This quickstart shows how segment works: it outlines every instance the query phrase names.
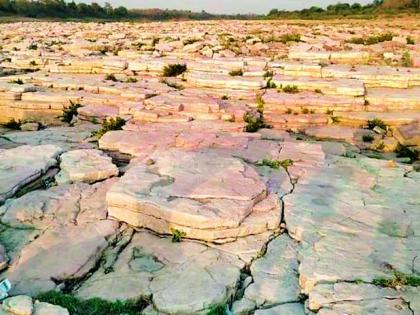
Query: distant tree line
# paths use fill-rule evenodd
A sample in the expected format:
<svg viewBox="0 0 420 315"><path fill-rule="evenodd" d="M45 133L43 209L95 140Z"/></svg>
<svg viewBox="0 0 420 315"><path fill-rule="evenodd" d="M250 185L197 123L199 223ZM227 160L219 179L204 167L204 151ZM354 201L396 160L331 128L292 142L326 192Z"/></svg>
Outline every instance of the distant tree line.
<svg viewBox="0 0 420 315"><path fill-rule="evenodd" d="M330 5L325 9L320 7L314 6L308 9L293 11L288 11L273 9L266 15L257 15L253 14L241 15L217 15L208 13L204 11L198 12L194 12L187 10L139 9L133 9L129 10L123 6L113 7L108 3L102 6L97 3L93 2L91 4L71 2L67 2L64 0L0 0L0 15L15 15L34 18L58 18L79 19L90 18L110 20L134 20L138 19L155 20L163 20L184 19L195 20L218 19L266 19L289 18L325 18L337 16L370 15L379 12L385 12L395 10L420 9L420 0L374 0L371 4L363 5L356 3L352 4L344 3L338 3L334 5Z"/></svg>

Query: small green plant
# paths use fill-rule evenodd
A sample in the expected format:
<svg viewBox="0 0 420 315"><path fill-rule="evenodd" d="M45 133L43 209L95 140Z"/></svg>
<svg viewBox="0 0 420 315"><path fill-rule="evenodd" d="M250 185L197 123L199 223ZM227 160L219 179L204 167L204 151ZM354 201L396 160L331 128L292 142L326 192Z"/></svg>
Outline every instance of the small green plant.
<svg viewBox="0 0 420 315"><path fill-rule="evenodd" d="M276 160L264 159L262 160L257 162L257 165L260 166L267 166L273 169L278 169L281 167L287 170L288 168L289 167L293 165L293 161L290 159L280 160Z"/></svg>
<svg viewBox="0 0 420 315"><path fill-rule="evenodd" d="M94 315L134 315L139 314L142 309L146 307L146 303L143 301L136 302L130 301L121 301L111 302L96 298L85 300L80 300L72 295L50 290L49 292L42 293L35 297L35 299L44 302L49 303L63 307L67 309L71 315L87 315L85 314Z"/></svg>
<svg viewBox="0 0 420 315"><path fill-rule="evenodd" d="M272 78L274 74L273 71L266 71L263 76L264 79Z"/></svg>
<svg viewBox="0 0 420 315"><path fill-rule="evenodd" d="M373 284L378 286L385 287L396 288L398 287L407 285L408 286L419 287L420 285L420 277L413 275L409 275L396 271L394 271L392 278L377 278L372 281Z"/></svg>
<svg viewBox="0 0 420 315"><path fill-rule="evenodd" d="M379 142L376 146L376 150L381 151L385 148L385 145L383 141Z"/></svg>
<svg viewBox="0 0 420 315"><path fill-rule="evenodd" d="M20 130L21 122L20 120L16 121L15 119L12 119L7 122L3 124L3 126L9 129L18 130Z"/></svg>
<svg viewBox="0 0 420 315"><path fill-rule="evenodd" d="M9 81L8 82L12 84L23 85L24 83L25 82L21 79L19 77L18 79L14 79Z"/></svg>
<svg viewBox="0 0 420 315"><path fill-rule="evenodd" d="M31 66L36 66L37 64L35 60L31 60L30 63Z"/></svg>
<svg viewBox="0 0 420 315"><path fill-rule="evenodd" d="M282 34L278 40L278 41L283 43L294 42L300 42L301 38L301 35L299 34Z"/></svg>
<svg viewBox="0 0 420 315"><path fill-rule="evenodd" d="M228 100L229 99L228 95L224 95L220 98L223 100Z"/></svg>
<svg viewBox="0 0 420 315"><path fill-rule="evenodd" d="M186 233L177 229L173 228L171 228L172 240L172 242L181 242L182 239L186 237Z"/></svg>
<svg viewBox="0 0 420 315"><path fill-rule="evenodd" d="M321 90L322 89L317 88L314 90L316 92L314 93L323 94Z"/></svg>
<svg viewBox="0 0 420 315"><path fill-rule="evenodd" d="M37 44L33 43L29 45L28 48L30 50L37 50L38 48Z"/></svg>
<svg viewBox="0 0 420 315"><path fill-rule="evenodd" d="M420 155L420 151L414 148L410 148L410 147L404 145L398 144L396 149L395 152L397 153L397 157L408 158L409 158L411 162L419 160Z"/></svg>
<svg viewBox="0 0 420 315"><path fill-rule="evenodd" d="M93 132L92 135L98 138L102 137L106 132L113 130L122 130L122 127L125 125L126 121L120 117L115 117L117 118L111 118L107 120L103 121L101 128L97 131Z"/></svg>
<svg viewBox="0 0 420 315"><path fill-rule="evenodd" d="M264 101L261 94L258 93L256 96L257 111L261 114L263 113L264 109L265 102Z"/></svg>
<svg viewBox="0 0 420 315"><path fill-rule="evenodd" d="M137 78L133 77L129 77L126 79L126 83L134 83L138 82Z"/></svg>
<svg viewBox="0 0 420 315"><path fill-rule="evenodd" d="M206 314L209 315L226 315L227 313L227 306L225 305L217 305L210 308L208 313Z"/></svg>
<svg viewBox="0 0 420 315"><path fill-rule="evenodd" d="M333 124L339 123L340 121L339 117L335 116L331 116L331 120Z"/></svg>
<svg viewBox="0 0 420 315"><path fill-rule="evenodd" d="M349 40L346 41L346 43L356 44L367 45L371 45L387 41L391 41L394 35L395 34L389 33L385 33L377 35L376 35L365 38L358 37L354 37Z"/></svg>
<svg viewBox="0 0 420 315"><path fill-rule="evenodd" d="M189 45L197 42L201 40L193 38L192 38L188 39L187 39L183 41L184 46L185 45Z"/></svg>
<svg viewBox="0 0 420 315"><path fill-rule="evenodd" d="M405 51L402 56L401 63L403 67L411 67L413 64L410 53L407 51Z"/></svg>
<svg viewBox="0 0 420 315"><path fill-rule="evenodd" d="M118 80L114 74L108 74L105 76L105 80L109 81L118 82Z"/></svg>
<svg viewBox="0 0 420 315"><path fill-rule="evenodd" d="M409 36L407 36L406 39L406 43L409 45L415 45L415 40Z"/></svg>
<svg viewBox="0 0 420 315"><path fill-rule="evenodd" d="M63 109L63 112L61 116L60 117L61 121L66 122L70 124L73 119L74 116L77 116L77 112L78 108L82 107L82 105L78 103L73 103L71 100L70 102L70 106L66 108Z"/></svg>
<svg viewBox="0 0 420 315"><path fill-rule="evenodd" d="M247 123L245 127L245 131L250 133L257 132L259 129L264 128L268 128L269 126L265 124L263 118L262 113L252 114L254 113L248 112L244 114L243 120Z"/></svg>
<svg viewBox="0 0 420 315"><path fill-rule="evenodd" d="M271 79L273 78L269 78L267 81L267 88L271 89L276 88L277 88L277 87L276 83Z"/></svg>
<svg viewBox="0 0 420 315"><path fill-rule="evenodd" d="M282 86L282 91L286 93L295 94L299 92L299 90L297 86L295 85L287 85L283 87Z"/></svg>
<svg viewBox="0 0 420 315"><path fill-rule="evenodd" d="M374 138L372 135L363 135L362 138L363 142L365 142L369 143L373 142Z"/></svg>
<svg viewBox="0 0 420 315"><path fill-rule="evenodd" d="M165 79L160 82L163 83L172 88L174 88L178 90L183 90L184 88L184 86L175 82L173 82L169 81Z"/></svg>
<svg viewBox="0 0 420 315"><path fill-rule="evenodd" d="M164 67L162 76L167 77L175 77L183 73L187 70L187 66L184 64L169 64Z"/></svg>
<svg viewBox="0 0 420 315"><path fill-rule="evenodd" d="M243 76L243 70L241 69L233 69L235 70L231 70L229 73L230 76Z"/></svg>
<svg viewBox="0 0 420 315"><path fill-rule="evenodd" d="M371 120L368 120L367 125L368 129L372 130L376 127L379 127L384 130L387 130L387 126L381 119L375 118Z"/></svg>

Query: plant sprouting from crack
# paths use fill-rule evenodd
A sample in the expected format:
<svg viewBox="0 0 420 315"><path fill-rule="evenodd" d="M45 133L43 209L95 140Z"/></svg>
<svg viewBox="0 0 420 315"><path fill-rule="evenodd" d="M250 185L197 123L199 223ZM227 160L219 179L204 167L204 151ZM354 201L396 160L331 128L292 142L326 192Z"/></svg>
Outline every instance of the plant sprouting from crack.
<svg viewBox="0 0 420 315"><path fill-rule="evenodd" d="M171 228L172 242L181 242L182 239L186 237L186 232L178 230L179 229Z"/></svg>

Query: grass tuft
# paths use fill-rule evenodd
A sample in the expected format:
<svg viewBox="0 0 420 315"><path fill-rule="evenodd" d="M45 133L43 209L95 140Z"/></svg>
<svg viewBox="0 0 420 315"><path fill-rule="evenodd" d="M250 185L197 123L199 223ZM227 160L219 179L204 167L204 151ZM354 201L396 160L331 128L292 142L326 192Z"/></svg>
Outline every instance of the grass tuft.
<svg viewBox="0 0 420 315"><path fill-rule="evenodd" d="M67 309L71 315L111 315L135 315L140 314L140 312L146 305L144 301L137 302L129 301L121 301L111 302L96 298L85 300L81 300L71 295L53 291L40 294L34 298L39 301L61 306Z"/></svg>

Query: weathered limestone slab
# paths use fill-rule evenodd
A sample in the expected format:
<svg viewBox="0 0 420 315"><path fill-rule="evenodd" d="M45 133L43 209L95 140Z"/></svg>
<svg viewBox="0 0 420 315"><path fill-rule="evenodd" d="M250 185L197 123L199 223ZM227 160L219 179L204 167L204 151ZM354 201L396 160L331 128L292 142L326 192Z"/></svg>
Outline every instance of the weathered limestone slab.
<svg viewBox="0 0 420 315"><path fill-rule="evenodd" d="M186 232L187 237L208 240L231 238L264 232L275 227L279 221L278 200L267 201L259 210L252 209L266 197L266 187L259 177L255 170L240 160L214 151L188 152L176 150L169 150L150 157L153 163L139 163L130 167L124 176L112 188L107 195L109 215L136 226L149 228L160 233L170 234L172 227Z"/></svg>
<svg viewBox="0 0 420 315"><path fill-rule="evenodd" d="M75 150L69 151L61 155L60 160L60 165L61 171L56 176L56 181L60 184L78 182L82 182L91 183L109 178L113 176L117 176L119 172L117 166L112 163L112 158L108 156L99 150L89 149L82 149L80 150Z"/></svg>
<svg viewBox="0 0 420 315"><path fill-rule="evenodd" d="M365 98L367 102L367 106L366 107L367 111L396 111L400 112L407 111L420 111L420 87L415 87L407 89L375 88L367 89L367 93Z"/></svg>
<svg viewBox="0 0 420 315"><path fill-rule="evenodd" d="M259 78L238 76L234 76L215 74L209 74L202 72L190 72L185 76L188 82L196 86L205 87L218 88L241 89L252 89L256 90L266 87L266 82Z"/></svg>
<svg viewBox="0 0 420 315"><path fill-rule="evenodd" d="M33 181L42 175L51 167L56 165L58 155L62 153L62 149L60 147L53 145L42 145L38 146L21 146L16 148L5 150L0 149L0 205L8 198L12 197L20 188Z"/></svg>
<svg viewBox="0 0 420 315"><path fill-rule="evenodd" d="M356 96L363 96L365 93L365 88L363 82L359 80L353 79L336 79L324 78L324 79L308 77L294 77L288 76L276 75L272 78L272 82L276 84L276 86L280 87L291 86L296 86L300 90L307 90L314 91L318 89L323 93L333 95Z"/></svg>
<svg viewBox="0 0 420 315"><path fill-rule="evenodd" d="M253 278L253 283L246 288L244 296L249 300L254 301L258 308L293 302L298 302L300 290L298 282L298 273L297 244L285 234L284 234L271 241L268 245L267 251L264 256L254 261L251 266L251 274Z"/></svg>
<svg viewBox="0 0 420 315"><path fill-rule="evenodd" d="M310 293L318 283L362 280L370 283L377 278L391 278L393 270L409 274L419 272L420 265L413 258L419 254L419 247L417 234L419 200L416 185L416 177L411 178L404 175L406 170L401 166L390 167L386 161L364 158L353 159L329 156L327 165L321 165L300 173L297 184L292 194L285 196L285 217L290 235L302 243L301 262L299 269L300 282L303 292ZM336 257L346 257L342 261Z"/></svg>
<svg viewBox="0 0 420 315"><path fill-rule="evenodd" d="M188 241L183 241L179 243L172 243L170 239L158 237L148 232L141 232L135 234L130 242L118 256L117 260L110 265L107 261L76 292L77 296L84 298L98 297L113 301L123 298L137 300L141 298L151 298L157 311L169 314L207 314L210 308L217 305L226 303L235 292L243 264L235 257L200 244ZM105 266L111 267L106 273ZM112 286L115 290L108 290Z"/></svg>
<svg viewBox="0 0 420 315"><path fill-rule="evenodd" d="M401 144L410 146L414 145L419 147L420 145L420 122L418 121L413 123L401 125L394 128L393 133L394 136Z"/></svg>
<svg viewBox="0 0 420 315"><path fill-rule="evenodd" d="M359 313L388 314L410 314L410 312L415 312L419 309L420 303L418 299L419 289L414 287L405 287L398 290L390 288L384 288L375 286L371 284L362 283L358 284L352 283L321 284L316 286L309 296L309 308L314 311L318 311L323 314L340 314L343 310L347 311L351 311Z"/></svg>
<svg viewBox="0 0 420 315"><path fill-rule="evenodd" d="M12 294L27 294L34 295L38 293L56 289L58 283L68 279L74 279L81 278L93 268L100 257L102 252L108 244L108 240L116 231L118 226L117 222L105 220L96 222L74 226L57 227L48 230L28 245L21 251L19 259L14 262L7 271L7 276L12 284Z"/></svg>
<svg viewBox="0 0 420 315"><path fill-rule="evenodd" d="M8 199L4 205L0 207L1 222L9 227L25 229L37 229L44 230L49 227L57 225L79 224L107 219L107 212L105 200L105 195L107 191L115 182L117 178L113 178L93 185L89 185L82 183L71 185L63 185L55 186L47 190L38 190L30 192L17 199Z"/></svg>
<svg viewBox="0 0 420 315"><path fill-rule="evenodd" d="M305 112L324 113L335 110L340 111L361 111L365 110L365 102L363 98L359 97L355 97L332 95L324 95L320 93L310 92L305 91L297 94L292 94L279 92L273 89L269 89L263 96L264 103L264 111L266 115L273 113L285 113L293 111L299 113Z"/></svg>
<svg viewBox="0 0 420 315"><path fill-rule="evenodd" d="M420 83L420 73L419 69L412 68L381 66L374 66L360 65L356 66L336 65L328 65L327 67L323 67L322 72L322 77L327 78L338 78L357 79L362 80L369 87L380 87L403 88L407 88L411 86L418 86Z"/></svg>
<svg viewBox="0 0 420 315"><path fill-rule="evenodd" d="M420 120L420 112L406 112L401 112L335 112L334 114L338 119L341 124L349 126L357 127L366 126L368 121L375 119L379 119L389 126L396 126L408 124L415 123Z"/></svg>

